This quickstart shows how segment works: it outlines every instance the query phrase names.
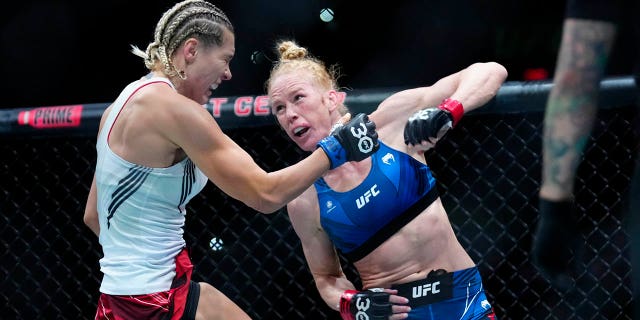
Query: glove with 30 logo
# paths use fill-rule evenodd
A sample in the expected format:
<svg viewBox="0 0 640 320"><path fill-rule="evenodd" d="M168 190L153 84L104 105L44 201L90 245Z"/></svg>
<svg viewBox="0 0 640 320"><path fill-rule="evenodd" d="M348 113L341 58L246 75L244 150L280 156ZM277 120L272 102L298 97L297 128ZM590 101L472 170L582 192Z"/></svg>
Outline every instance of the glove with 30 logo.
<svg viewBox="0 0 640 320"><path fill-rule="evenodd" d="M456 100L450 99L445 99L439 106L420 110L415 113L409 118L404 130L404 140L406 145L418 145L425 141L434 144L448 132L453 127L458 123L464 112L462 104Z"/></svg>
<svg viewBox="0 0 640 320"><path fill-rule="evenodd" d="M379 149L378 135L375 129L375 124L369 120L367 114L359 114L346 124L335 127L331 134L320 141L317 145L323 149L331 162L330 169L334 169L348 161L360 161L370 156Z"/></svg>
<svg viewBox="0 0 640 320"><path fill-rule="evenodd" d="M365 291L347 290L342 294L340 301L340 312L342 319L349 320L358 320L362 319L379 320L385 320L393 314L392 309L392 304L389 300L390 294L381 290L383 289L370 289Z"/></svg>

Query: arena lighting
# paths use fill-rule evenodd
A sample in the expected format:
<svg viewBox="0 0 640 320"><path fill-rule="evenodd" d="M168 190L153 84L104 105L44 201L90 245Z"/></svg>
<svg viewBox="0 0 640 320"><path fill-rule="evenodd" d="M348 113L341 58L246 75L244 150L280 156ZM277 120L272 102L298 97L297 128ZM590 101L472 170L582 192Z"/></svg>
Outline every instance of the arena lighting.
<svg viewBox="0 0 640 320"><path fill-rule="evenodd" d="M219 251L223 249L224 249L224 244L222 239L221 238L213 237L210 241L210 243L209 244L212 251Z"/></svg>
<svg viewBox="0 0 640 320"><path fill-rule="evenodd" d="M262 51L258 50L257 50L252 53L250 58L252 63L258 65L256 64L260 64L264 62L266 58L265 54Z"/></svg>
<svg viewBox="0 0 640 320"><path fill-rule="evenodd" d="M544 68L527 68L523 73L523 80L528 81L544 80L548 80L549 78L549 72Z"/></svg>
<svg viewBox="0 0 640 320"><path fill-rule="evenodd" d="M334 17L334 11L330 8L327 7L320 10L320 12L319 16L322 21L327 23L332 21Z"/></svg>

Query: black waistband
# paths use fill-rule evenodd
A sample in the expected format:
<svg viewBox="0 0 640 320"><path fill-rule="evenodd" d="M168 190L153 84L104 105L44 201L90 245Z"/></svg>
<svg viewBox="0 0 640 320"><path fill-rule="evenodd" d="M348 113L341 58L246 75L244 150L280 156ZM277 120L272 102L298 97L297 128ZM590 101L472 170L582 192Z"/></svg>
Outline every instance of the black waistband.
<svg viewBox="0 0 640 320"><path fill-rule="evenodd" d="M454 278L454 273L448 273L442 269L432 271L426 278L411 282L394 285L390 288L398 290L397 296L398 295L409 299L409 306L413 308L429 304L433 304L453 298Z"/></svg>
<svg viewBox="0 0 640 320"><path fill-rule="evenodd" d="M357 261L363 258L374 250L380 245L422 212L437 199L439 195L435 186L428 191L428 193L410 207L404 212L392 220L378 231L361 245L352 251L343 255L353 262Z"/></svg>

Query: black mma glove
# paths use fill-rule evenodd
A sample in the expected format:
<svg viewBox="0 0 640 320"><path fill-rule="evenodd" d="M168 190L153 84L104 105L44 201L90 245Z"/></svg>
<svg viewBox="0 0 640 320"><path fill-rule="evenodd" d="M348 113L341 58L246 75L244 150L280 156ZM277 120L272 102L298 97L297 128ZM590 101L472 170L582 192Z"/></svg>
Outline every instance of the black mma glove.
<svg viewBox="0 0 640 320"><path fill-rule="evenodd" d="M540 199L539 206L539 212L540 216L534 236L532 250L533 262L539 268L543 275L547 277L555 288L565 292L573 286L573 280L572 273L583 252L584 242L578 227L576 211L572 201L565 201L557 202Z"/></svg>
<svg viewBox="0 0 640 320"><path fill-rule="evenodd" d="M327 155L330 161L330 169L334 169L348 161L360 161L370 156L379 149L378 135L375 129L375 124L369 120L367 114L359 114L346 124L335 127L331 134L318 142L317 146L322 148Z"/></svg>
<svg viewBox="0 0 640 320"><path fill-rule="evenodd" d="M392 305L389 300L390 294L385 292L381 289L370 289L365 291L347 290L343 293L340 299L340 312L342 319L349 320L358 320L362 319L379 320L387 320L392 314Z"/></svg>
<svg viewBox="0 0 640 320"><path fill-rule="evenodd" d="M404 130L404 140L406 145L419 145L423 141L427 141L434 144L447 132L459 122L464 112L462 104L456 100L450 99L446 99L437 107L426 108L416 112L409 118Z"/></svg>

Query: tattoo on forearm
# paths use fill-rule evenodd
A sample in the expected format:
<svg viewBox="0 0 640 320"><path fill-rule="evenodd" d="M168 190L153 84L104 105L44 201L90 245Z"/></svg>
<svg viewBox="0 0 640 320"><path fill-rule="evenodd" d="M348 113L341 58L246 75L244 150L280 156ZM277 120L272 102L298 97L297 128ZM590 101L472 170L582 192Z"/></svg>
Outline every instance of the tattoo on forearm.
<svg viewBox="0 0 640 320"><path fill-rule="evenodd" d="M600 80L605 70L609 53L615 36L615 26L609 23L585 20L568 20L565 25L554 78L554 86L551 91L547 104L544 122L543 143L544 162L543 167L543 185L553 185L560 190L571 192L575 175L579 161L589 140L590 134L597 111L597 103Z"/></svg>

